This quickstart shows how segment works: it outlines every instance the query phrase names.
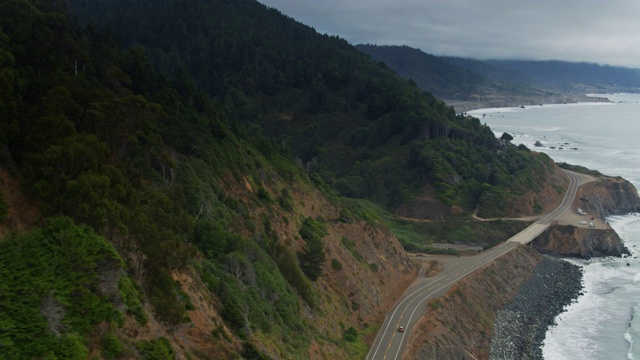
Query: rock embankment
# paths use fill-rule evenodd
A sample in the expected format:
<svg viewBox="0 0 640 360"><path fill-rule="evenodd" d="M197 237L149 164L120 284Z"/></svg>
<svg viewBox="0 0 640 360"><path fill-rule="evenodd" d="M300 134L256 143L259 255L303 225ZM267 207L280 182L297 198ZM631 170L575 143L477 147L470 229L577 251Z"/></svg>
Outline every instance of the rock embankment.
<svg viewBox="0 0 640 360"><path fill-rule="evenodd" d="M412 330L408 348L403 358L426 360L453 359L487 359L489 355L492 328L495 314L506 306L516 294L521 285L531 278L534 270L544 257L530 247L520 246L460 281L443 297L428 303L429 310L420 320L419 324Z"/></svg>
<svg viewBox="0 0 640 360"><path fill-rule="evenodd" d="M546 258L536 266L530 279L521 286L511 302L502 310L498 311L494 320L489 359L543 359L541 347L548 327L553 324L556 316L563 312L564 307L578 297L581 292L582 271L579 267L562 260L549 257Z"/></svg>

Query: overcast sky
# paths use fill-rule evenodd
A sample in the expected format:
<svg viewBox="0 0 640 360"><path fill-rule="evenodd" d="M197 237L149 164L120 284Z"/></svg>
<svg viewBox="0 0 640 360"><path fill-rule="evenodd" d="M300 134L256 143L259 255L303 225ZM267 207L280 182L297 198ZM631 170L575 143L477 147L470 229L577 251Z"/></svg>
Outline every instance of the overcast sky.
<svg viewBox="0 0 640 360"><path fill-rule="evenodd" d="M258 0L264 4L314 28L319 32L342 37L353 44L366 43L382 45L408 45L432 54L479 58L554 60L581 61L640 68L640 0Z"/></svg>

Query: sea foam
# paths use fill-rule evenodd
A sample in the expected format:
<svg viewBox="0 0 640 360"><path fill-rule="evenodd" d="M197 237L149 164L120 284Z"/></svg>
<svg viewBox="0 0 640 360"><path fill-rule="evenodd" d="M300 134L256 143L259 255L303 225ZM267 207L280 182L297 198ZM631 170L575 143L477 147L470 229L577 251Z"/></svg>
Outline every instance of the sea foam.
<svg viewBox="0 0 640 360"><path fill-rule="evenodd" d="M633 311L629 325L627 330L624 335L624 339L629 342L629 349L626 357L630 360L640 359L640 318L640 305L637 304L633 306Z"/></svg>

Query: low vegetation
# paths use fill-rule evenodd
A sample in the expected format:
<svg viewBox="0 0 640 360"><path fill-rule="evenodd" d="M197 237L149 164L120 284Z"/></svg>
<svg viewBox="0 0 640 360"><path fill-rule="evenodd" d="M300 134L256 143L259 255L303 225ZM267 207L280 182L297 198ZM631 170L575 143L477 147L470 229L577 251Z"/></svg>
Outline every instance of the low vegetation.
<svg viewBox="0 0 640 360"><path fill-rule="evenodd" d="M50 218L44 226L20 235L14 234L0 242L0 304L4 310L0 316L0 323L3 330L0 336L0 347L6 359L18 359L48 357L53 358L86 359L89 351L81 334L88 334L99 322L108 322L117 327L122 325L126 311L137 312L140 305L136 288L119 288L120 283L128 281L124 269L124 263L111 244L85 226L77 226L70 218ZM112 353L114 346L108 343L109 348Z"/></svg>

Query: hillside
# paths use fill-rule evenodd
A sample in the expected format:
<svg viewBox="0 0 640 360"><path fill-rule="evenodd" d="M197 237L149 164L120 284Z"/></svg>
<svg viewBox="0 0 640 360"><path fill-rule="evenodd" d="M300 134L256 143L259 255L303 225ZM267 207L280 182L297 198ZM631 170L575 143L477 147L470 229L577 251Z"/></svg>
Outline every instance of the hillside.
<svg viewBox="0 0 640 360"><path fill-rule="evenodd" d="M357 49L369 55L377 61L383 62L396 71L403 77L412 80L421 88L442 99L469 99L486 91L489 84L486 78L465 69L452 64L437 57L407 46L382 46L361 44L356 46Z"/></svg>
<svg viewBox="0 0 640 360"><path fill-rule="evenodd" d="M419 269L405 253L398 239L421 238L421 247L433 242L478 241L472 227L436 227L439 236L426 238L398 221L396 214L462 221L477 208L482 217L535 213L553 205L566 182L550 158L500 140L477 119L454 114L453 109L338 38L326 36L254 1L192 1L188 7L174 1L73 1L69 4L35 0L6 0L0 5L0 291L0 345L7 359L42 358L274 358L360 358L367 352L367 342L396 296L412 282ZM491 247L510 232L483 227L481 233ZM425 203L436 205L437 212L422 212Z"/></svg>
<svg viewBox="0 0 640 360"><path fill-rule="evenodd" d="M640 79L637 69L631 69L594 64L553 61L481 60L442 56L438 57L406 46L391 46L357 45L358 49L370 55L374 59L385 63L403 77L413 80L422 89L430 92L441 98L461 112L475 108L532 105L547 103L567 103L581 101L603 101L607 100L584 96L589 93L634 92L640 89Z"/></svg>
<svg viewBox="0 0 640 360"><path fill-rule="evenodd" d="M575 63L559 61L534 61L512 60L492 60L486 62L494 66L515 71L532 79L537 83L543 86L560 91L589 93L636 92L640 90L640 70L636 69L602 65L591 63Z"/></svg>
<svg viewBox="0 0 640 360"><path fill-rule="evenodd" d="M479 75L490 80L498 82L512 84L518 86L522 86L534 88L540 87L540 84L518 71L502 67L497 64L492 64L491 62L465 58L442 56L442 60Z"/></svg>
<svg viewBox="0 0 640 360"><path fill-rule="evenodd" d="M403 77L415 81L418 87L450 102L456 101L487 101L498 98L532 97L545 95L543 91L535 82L516 72L497 67L481 61L441 57L428 54L418 49L402 46L356 45L358 49L368 54L374 59L385 63Z"/></svg>
<svg viewBox="0 0 640 360"><path fill-rule="evenodd" d="M369 199L393 211L416 199L428 196L448 209L446 213L471 213L486 192L498 202L482 202L480 206L493 206L488 212L499 213L508 208L505 203L531 191L523 184L531 179L539 188L553 170L546 156L534 157L526 150L509 146L503 151L490 129L474 119L456 115L450 106L399 77L385 65L375 62L340 38L317 34L314 30L254 1L192 1L189 7L177 5L172 1L132 2L120 0L105 0L93 2L71 1L72 9L83 22L107 29L126 47L134 46L147 54L156 70L167 76L188 76L239 122L262 130L279 144L284 145L293 158L345 196ZM538 177L527 177L526 163L536 164Z"/></svg>

